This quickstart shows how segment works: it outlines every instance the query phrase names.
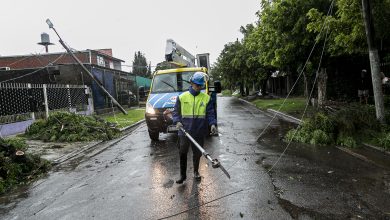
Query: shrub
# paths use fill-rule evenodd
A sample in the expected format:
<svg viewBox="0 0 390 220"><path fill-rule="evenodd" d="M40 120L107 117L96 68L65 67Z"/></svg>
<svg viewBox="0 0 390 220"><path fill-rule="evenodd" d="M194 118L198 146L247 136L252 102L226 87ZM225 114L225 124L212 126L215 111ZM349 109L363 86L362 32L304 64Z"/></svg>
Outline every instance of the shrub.
<svg viewBox="0 0 390 220"><path fill-rule="evenodd" d="M321 144L323 145L332 143L332 134L334 130L333 122L323 113L318 113L308 120L304 120L302 124L296 129L290 130L286 136L286 140L290 141L294 141L304 143L317 144Z"/></svg>
<svg viewBox="0 0 390 220"><path fill-rule="evenodd" d="M383 137L378 138L378 141L381 147L385 148L386 150L390 150L390 133L385 134Z"/></svg>
<svg viewBox="0 0 390 220"><path fill-rule="evenodd" d="M342 135L338 137L337 142L338 145L352 148L356 148L357 146L357 144L354 138L350 136L344 136Z"/></svg>
<svg viewBox="0 0 390 220"><path fill-rule="evenodd" d="M311 137L310 133L305 130L301 129L297 128L299 129L293 129L287 132L286 137L285 136L286 141L291 141L304 143L308 143L310 141Z"/></svg>
<svg viewBox="0 0 390 220"><path fill-rule="evenodd" d="M356 134L365 130L369 130L380 131L381 127L379 122L376 118L375 107L367 105L360 105L354 104L346 108L339 111L331 118L335 122L339 133L347 135L352 136Z"/></svg>
<svg viewBox="0 0 390 220"><path fill-rule="evenodd" d="M311 120L311 122L316 130L321 130L327 133L333 133L335 128L333 124L333 121L327 116L323 113L317 113L316 115L315 113L314 119Z"/></svg>
<svg viewBox="0 0 390 220"><path fill-rule="evenodd" d="M231 96L232 94L231 90L223 90L222 93L223 96Z"/></svg>
<svg viewBox="0 0 390 220"><path fill-rule="evenodd" d="M318 129L313 132L312 137L310 141L310 144L317 145L327 145L332 143L333 142L332 140L327 133L321 130Z"/></svg>

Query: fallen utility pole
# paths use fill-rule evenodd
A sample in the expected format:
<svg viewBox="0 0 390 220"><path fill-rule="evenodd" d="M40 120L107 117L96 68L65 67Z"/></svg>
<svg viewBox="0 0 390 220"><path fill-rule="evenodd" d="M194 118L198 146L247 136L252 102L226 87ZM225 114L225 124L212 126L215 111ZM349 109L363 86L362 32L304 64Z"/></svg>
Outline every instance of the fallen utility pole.
<svg viewBox="0 0 390 220"><path fill-rule="evenodd" d="M197 147L204 157L212 163L212 167L215 168L220 168L229 179L230 179L230 175L227 171L221 164L218 160L219 159L213 159L193 138L190 134L185 131L184 128L180 128L180 129L191 142Z"/></svg>
<svg viewBox="0 0 390 220"><path fill-rule="evenodd" d="M385 119L384 102L380 75L379 58L378 50L375 45L374 36L375 36L373 23L372 18L372 9L370 5L370 0L362 0L363 16L365 27L368 46L370 63L372 80L374 97L375 104L376 114L377 119L383 124L385 123Z"/></svg>
<svg viewBox="0 0 390 220"><path fill-rule="evenodd" d="M100 81L85 67L82 63L74 54L66 45L54 27L52 23L48 18L46 21L46 22L49 26L49 28L53 29L56 34L59 38L59 41L61 44L71 56L82 68L96 83L111 100L115 106L117 106L123 114L127 115L127 114L126 110L122 107L110 93L102 86Z"/></svg>

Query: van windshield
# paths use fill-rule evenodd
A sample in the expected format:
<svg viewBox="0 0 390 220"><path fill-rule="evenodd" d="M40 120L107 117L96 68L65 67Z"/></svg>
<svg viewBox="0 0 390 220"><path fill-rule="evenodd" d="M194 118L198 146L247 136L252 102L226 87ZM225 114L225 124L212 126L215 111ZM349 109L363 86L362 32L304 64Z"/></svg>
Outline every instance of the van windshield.
<svg viewBox="0 0 390 220"><path fill-rule="evenodd" d="M174 92L178 92L187 91L191 84L190 83L190 79L194 72L179 72L177 73L171 73L165 74L155 75L153 79L152 89L151 93L161 93Z"/></svg>

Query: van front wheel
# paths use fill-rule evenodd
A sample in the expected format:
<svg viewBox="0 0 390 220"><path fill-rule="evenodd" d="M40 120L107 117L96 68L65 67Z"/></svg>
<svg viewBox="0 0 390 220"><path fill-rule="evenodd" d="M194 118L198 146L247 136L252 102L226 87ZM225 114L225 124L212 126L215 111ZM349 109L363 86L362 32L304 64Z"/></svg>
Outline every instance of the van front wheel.
<svg viewBox="0 0 390 220"><path fill-rule="evenodd" d="M159 139L159 132L157 131L153 131L149 129L148 130L149 136L151 140L156 141L160 140Z"/></svg>

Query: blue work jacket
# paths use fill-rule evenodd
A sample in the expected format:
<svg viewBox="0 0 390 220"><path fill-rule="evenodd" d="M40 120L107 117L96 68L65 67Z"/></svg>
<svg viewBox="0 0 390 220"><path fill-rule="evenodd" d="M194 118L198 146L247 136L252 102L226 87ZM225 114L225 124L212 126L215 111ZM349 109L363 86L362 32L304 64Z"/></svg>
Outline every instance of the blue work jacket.
<svg viewBox="0 0 390 220"><path fill-rule="evenodd" d="M185 105L185 103L181 103L180 98L181 96L186 95L185 93L189 93L196 99L200 92L195 91L191 86L188 91L177 97L173 113L173 123L181 122L184 128L191 136L196 137L204 137L208 132L208 125L216 125L217 122L213 105L211 101L208 102L206 106L206 112L205 116L192 115L192 117L183 117L181 111L182 107L187 107L181 105ZM195 105L195 101L187 104ZM179 132L180 136L184 135L180 130ZM195 106L197 108L200 106ZM190 107L194 108L194 106Z"/></svg>

